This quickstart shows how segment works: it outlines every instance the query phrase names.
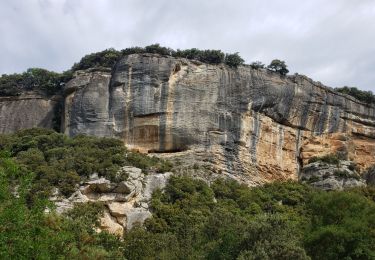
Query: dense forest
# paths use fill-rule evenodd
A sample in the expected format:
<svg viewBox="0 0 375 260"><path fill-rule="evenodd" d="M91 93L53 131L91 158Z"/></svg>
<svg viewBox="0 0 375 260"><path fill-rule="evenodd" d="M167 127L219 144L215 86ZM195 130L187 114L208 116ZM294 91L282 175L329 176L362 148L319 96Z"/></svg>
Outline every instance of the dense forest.
<svg viewBox="0 0 375 260"><path fill-rule="evenodd" d="M251 188L233 181L219 179L210 184L187 176L173 176L164 191L155 191L150 205L154 216L125 234L122 240L105 232L95 232L104 205L97 203L79 204L73 209L62 215L55 214L53 205L47 200L52 187L58 187L66 194L70 194L77 183L95 171L101 175L114 180L123 180L128 176L116 176L116 170L123 165L132 165L140 168L147 174L174 169L170 162L127 151L118 140L83 136L71 138L49 130L31 129L12 134L0 136L0 259L311 259L375 259L375 188L370 186L346 191L324 192L296 182L279 182Z"/></svg>

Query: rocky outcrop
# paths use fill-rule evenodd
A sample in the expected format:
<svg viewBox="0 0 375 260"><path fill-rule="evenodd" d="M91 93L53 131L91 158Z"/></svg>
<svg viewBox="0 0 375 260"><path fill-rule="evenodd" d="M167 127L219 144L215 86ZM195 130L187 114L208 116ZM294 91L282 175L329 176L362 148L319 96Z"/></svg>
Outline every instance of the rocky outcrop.
<svg viewBox="0 0 375 260"><path fill-rule="evenodd" d="M337 93L331 89L302 75L283 77L276 73L261 69L255 70L246 65L235 69L222 65L210 65L185 59L146 54L135 54L123 57L112 71L104 70L90 70L77 72L75 76L65 87L65 106L63 130L67 135L86 134L121 138L128 147L146 152L157 152L159 156L173 158L184 156L192 158L191 162L204 162L210 166L213 172L231 175L251 185L258 184L273 180L290 179L297 179L300 168L313 156L337 152L345 153L348 158L357 162L361 170L375 163L375 108L360 102L349 96Z"/></svg>
<svg viewBox="0 0 375 260"><path fill-rule="evenodd" d="M359 174L356 170L353 162L347 161L340 161L339 163L334 165L323 162L317 162L311 163L305 166L301 171L300 180L313 186L319 188L323 190L342 190L348 188L367 186L365 180L361 178Z"/></svg>
<svg viewBox="0 0 375 260"><path fill-rule="evenodd" d="M125 166L120 170L128 173L128 180L117 183L114 183L102 177L100 178L96 175L91 176L89 180L85 182L68 198L61 196L57 190L51 200L56 204L56 211L61 214L74 207L76 203L99 202L104 203L105 209L102 217L100 220L100 227L99 231L105 230L113 234L121 236L125 230L129 230L137 223L142 223L148 218L152 216L149 210L149 203L152 193L157 189L163 189L172 173L150 173L146 175L138 168Z"/></svg>
<svg viewBox="0 0 375 260"><path fill-rule="evenodd" d="M35 127L48 128L53 128L56 107L62 98L58 96L49 97L33 92L26 92L20 96L12 97L0 97L0 133L12 133L18 130L22 129Z"/></svg>
<svg viewBox="0 0 375 260"><path fill-rule="evenodd" d="M367 170L364 175L364 177L366 180L367 185L374 186L375 186L375 165L374 165L368 169Z"/></svg>

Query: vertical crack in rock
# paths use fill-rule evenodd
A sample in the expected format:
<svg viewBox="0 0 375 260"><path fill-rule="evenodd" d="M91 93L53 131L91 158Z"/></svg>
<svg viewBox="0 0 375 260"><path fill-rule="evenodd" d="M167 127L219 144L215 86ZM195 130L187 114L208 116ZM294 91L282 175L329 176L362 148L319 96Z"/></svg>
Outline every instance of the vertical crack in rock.
<svg viewBox="0 0 375 260"><path fill-rule="evenodd" d="M253 131L251 137L251 143L250 150L252 162L255 166L257 162L257 146L259 138L260 133L261 123L260 119L259 112L255 112L255 117L253 120Z"/></svg>
<svg viewBox="0 0 375 260"><path fill-rule="evenodd" d="M169 87L170 87L168 83L163 83L161 86L161 95L160 110L161 112L159 124L159 151L165 151L166 149L166 142L167 114L167 110L169 95Z"/></svg>
<svg viewBox="0 0 375 260"><path fill-rule="evenodd" d="M301 137L303 133L303 131L299 129L297 129L296 132L296 145L295 149L296 149L295 153L295 157L297 166L297 170L296 175L298 179L300 172L303 166L303 162L301 156Z"/></svg>
<svg viewBox="0 0 375 260"><path fill-rule="evenodd" d="M279 137L277 149L277 160L281 167L282 169L283 167L283 156L284 138L284 127L281 125L279 125L278 130L279 130L278 135Z"/></svg>
<svg viewBox="0 0 375 260"><path fill-rule="evenodd" d="M133 118L132 113L132 91L134 91L134 89L132 89L132 66L128 66L128 72L127 83L125 86L125 112L124 110L125 116L125 129L124 134L125 134L124 138L127 143L131 145L133 144L133 137L131 133L132 129L131 127Z"/></svg>
<svg viewBox="0 0 375 260"><path fill-rule="evenodd" d="M325 128L328 115L328 103L327 105L328 99L328 95L326 91L325 94L325 99L324 103L322 107L322 111L320 113L318 121L315 128L315 134L321 135L322 134L325 132Z"/></svg>

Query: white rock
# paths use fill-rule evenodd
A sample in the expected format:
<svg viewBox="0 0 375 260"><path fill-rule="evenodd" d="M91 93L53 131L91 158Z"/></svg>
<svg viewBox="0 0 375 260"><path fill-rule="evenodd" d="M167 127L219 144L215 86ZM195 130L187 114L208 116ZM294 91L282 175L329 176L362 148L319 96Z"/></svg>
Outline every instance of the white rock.
<svg viewBox="0 0 375 260"><path fill-rule="evenodd" d="M137 223L142 223L148 218L152 216L152 214L147 209L141 208L130 208L125 210L127 218L126 225L127 230L129 230Z"/></svg>
<svg viewBox="0 0 375 260"><path fill-rule="evenodd" d="M122 225L118 224L116 218L115 218L108 213L110 212L105 211L103 216L100 220L100 229L103 230L107 231L112 234L114 234L118 236L122 236L123 234L124 229Z"/></svg>
<svg viewBox="0 0 375 260"><path fill-rule="evenodd" d="M142 175L142 170L138 168L130 166L125 166L121 168L121 170L126 172L128 174L128 178L131 179L139 179Z"/></svg>

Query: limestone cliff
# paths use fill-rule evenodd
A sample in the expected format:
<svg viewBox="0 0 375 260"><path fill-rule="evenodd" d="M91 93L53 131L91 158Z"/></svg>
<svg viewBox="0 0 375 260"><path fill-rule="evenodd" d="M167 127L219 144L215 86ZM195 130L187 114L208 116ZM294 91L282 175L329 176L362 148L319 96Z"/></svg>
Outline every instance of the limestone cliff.
<svg viewBox="0 0 375 260"><path fill-rule="evenodd" d="M33 92L26 92L19 96L7 97L0 97L0 133L12 133L18 130L22 129L35 127L48 128L53 128L54 126L55 113L60 99L62 98L58 96L48 97L41 94Z"/></svg>
<svg viewBox="0 0 375 260"><path fill-rule="evenodd" d="M339 151L358 163L362 170L375 162L375 107L364 104L349 96L337 93L321 84L301 75L282 77L276 73L261 69L257 70L244 66L234 69L224 65L215 66L189 60L148 54L136 54L123 57L112 70L96 70L78 71L75 76L64 88L65 99L62 131L69 135L84 134L121 138L128 147L147 152L159 152L161 156L175 158L182 157L209 164L213 172L231 175L250 184L255 184L277 179L297 179L300 167L312 156Z"/></svg>

